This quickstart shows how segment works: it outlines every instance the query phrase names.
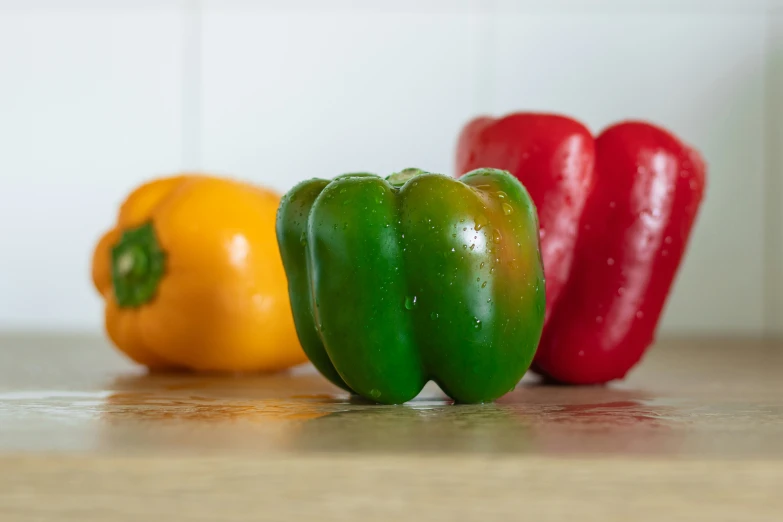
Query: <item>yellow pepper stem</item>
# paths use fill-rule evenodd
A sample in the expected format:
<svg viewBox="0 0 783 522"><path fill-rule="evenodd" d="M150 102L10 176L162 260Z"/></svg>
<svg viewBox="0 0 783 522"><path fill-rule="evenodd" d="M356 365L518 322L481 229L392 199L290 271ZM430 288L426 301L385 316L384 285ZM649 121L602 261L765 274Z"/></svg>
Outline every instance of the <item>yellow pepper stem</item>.
<svg viewBox="0 0 783 522"><path fill-rule="evenodd" d="M120 307L138 307L153 299L165 268L165 254L161 249L152 223L148 222L136 228L126 230L111 250L112 262L112 279L115 297Z"/></svg>

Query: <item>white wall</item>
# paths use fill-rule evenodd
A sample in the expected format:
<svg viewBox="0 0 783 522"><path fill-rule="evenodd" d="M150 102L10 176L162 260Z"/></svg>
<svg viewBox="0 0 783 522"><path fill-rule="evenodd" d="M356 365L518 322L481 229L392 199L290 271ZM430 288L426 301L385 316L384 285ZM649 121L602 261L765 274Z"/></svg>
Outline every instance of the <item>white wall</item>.
<svg viewBox="0 0 783 522"><path fill-rule="evenodd" d="M0 1L0 328L100 329L102 305L89 284L89 260L94 241L112 221L118 203L132 186L152 176L190 167L240 176L284 191L300 179L362 169L386 173L409 166L452 173L455 139L461 125L477 112L499 114L518 109L549 110L574 115L596 131L622 118L646 118L668 127L701 150L710 164L708 192L687 257L661 326L665 333L761 334L783 330L782 214L778 209L783 190L779 92L783 82L783 21L765 1L555 1L408 0L365 2L339 0L159 2Z"/></svg>
<svg viewBox="0 0 783 522"><path fill-rule="evenodd" d="M783 5L779 4L769 17L767 40L768 63L767 72L766 113L766 134L767 160L766 198L765 202L767 229L766 241L767 249L767 269L765 275L766 322L768 332L783 338L783 203L783 136L783 95L783 29Z"/></svg>

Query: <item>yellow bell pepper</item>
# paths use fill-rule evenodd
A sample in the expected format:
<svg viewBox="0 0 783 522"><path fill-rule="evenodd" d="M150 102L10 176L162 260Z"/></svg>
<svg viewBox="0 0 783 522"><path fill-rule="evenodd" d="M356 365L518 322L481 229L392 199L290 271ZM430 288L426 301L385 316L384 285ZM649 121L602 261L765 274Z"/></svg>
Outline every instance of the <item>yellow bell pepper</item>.
<svg viewBox="0 0 783 522"><path fill-rule="evenodd" d="M286 278L276 241L275 218L280 196L273 191L232 180L200 175L182 175L152 181L136 188L121 206L116 226L101 238L93 253L92 276L95 287L105 299L105 325L108 336L117 347L134 361L154 369L182 369L225 372L278 371L306 361L295 331L288 295Z"/></svg>

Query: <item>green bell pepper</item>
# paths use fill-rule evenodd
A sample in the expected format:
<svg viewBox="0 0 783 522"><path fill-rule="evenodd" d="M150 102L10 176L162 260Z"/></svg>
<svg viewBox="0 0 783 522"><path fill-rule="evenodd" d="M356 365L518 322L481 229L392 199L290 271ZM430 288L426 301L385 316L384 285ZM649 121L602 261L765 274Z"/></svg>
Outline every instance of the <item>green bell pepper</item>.
<svg viewBox="0 0 783 522"><path fill-rule="evenodd" d="M348 174L329 180L314 179L300 183L282 198L276 222L278 242L289 285L289 294L298 337L313 365L334 384L378 403L399 404L414 398L428 381L433 379L448 396L461 403L490 402L513 389L531 364L542 331L545 309L545 283L539 247L537 210L523 185L507 171L480 168L459 180L410 168L383 178L370 174Z"/></svg>

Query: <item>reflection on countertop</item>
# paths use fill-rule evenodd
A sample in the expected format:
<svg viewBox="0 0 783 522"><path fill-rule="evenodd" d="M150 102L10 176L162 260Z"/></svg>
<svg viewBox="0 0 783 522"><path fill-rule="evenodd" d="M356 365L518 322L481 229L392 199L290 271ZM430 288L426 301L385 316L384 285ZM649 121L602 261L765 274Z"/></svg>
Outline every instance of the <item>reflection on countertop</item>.
<svg viewBox="0 0 783 522"><path fill-rule="evenodd" d="M693 456L729 458L762 456L783 458L783 388L777 377L783 368L783 346L765 342L737 341L672 341L659 343L627 380L606 386L570 387L543 385L528 375L516 390L490 405L454 405L432 384L412 402L399 406L372 405L332 386L307 366L276 375L235 375L149 374L121 359L101 338L7 336L0 339L0 452L63 452L111 454L269 453L408 453L467 454Z"/></svg>

